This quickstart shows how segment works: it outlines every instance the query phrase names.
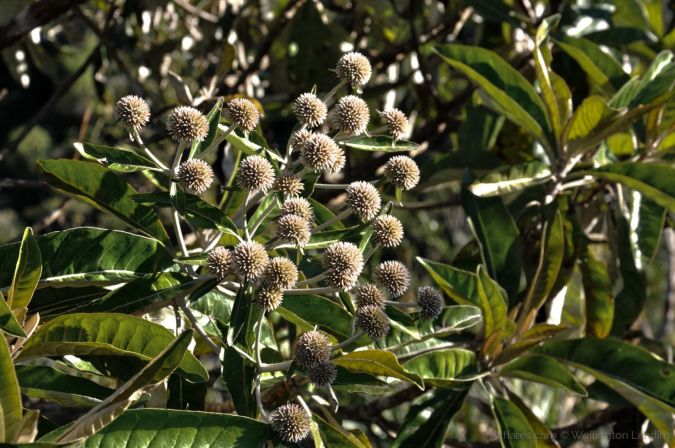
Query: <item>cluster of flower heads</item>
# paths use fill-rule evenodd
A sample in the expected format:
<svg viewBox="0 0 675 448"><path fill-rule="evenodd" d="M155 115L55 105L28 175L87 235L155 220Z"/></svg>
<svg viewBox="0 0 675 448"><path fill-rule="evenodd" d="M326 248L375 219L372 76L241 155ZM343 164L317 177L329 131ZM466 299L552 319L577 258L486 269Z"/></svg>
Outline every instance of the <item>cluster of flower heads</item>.
<svg viewBox="0 0 675 448"><path fill-rule="evenodd" d="M264 155L250 155L240 160L235 184L250 197L274 192L280 201L274 239L301 249L309 243L316 228L314 210L309 201L301 196L304 191L303 174L308 171L337 174L345 167L346 157L343 147L333 135L342 139L359 136L367 132L371 116L368 104L356 95L347 95L338 99L330 111L328 104L313 93L303 93L294 102L293 109L301 127L290 137L289 150L300 154L297 162L289 161L281 172ZM374 270L374 283L358 283L366 261L359 247L349 242L339 241L331 244L323 251L321 262L324 272L319 276L332 291L352 291L356 308L353 327L365 333L375 342L383 338L389 333L389 320L385 312L387 301L399 299L409 289L410 273L401 262L393 260L382 261ZM256 287L253 301L266 312L276 309L283 301L284 291L295 288L299 278L298 267L291 259L281 256L270 257L268 251L274 248L249 239L231 248L219 246L208 252L206 267L210 274L221 282L232 276ZM381 213L382 200L376 183L355 181L345 188L345 211L340 216L355 215L371 227L373 244L388 248L397 247L403 240L403 226L395 216ZM334 349L325 333L313 330L301 334L295 343L294 358L299 367L304 370L312 383L320 387L329 386L336 379L337 369L330 359ZM201 112L191 107L176 107L167 119L167 134L180 145L206 139L210 124ZM284 441L296 443L305 438L310 431L310 419L304 407L290 403L277 408L270 416L271 425ZM203 160L190 159L177 164L170 174L185 192L202 195L213 184L214 174L210 165ZM349 85L357 94L372 76L371 66L366 56L353 52L344 55L338 62L336 72L342 85ZM409 156L397 155L387 160L383 172L387 181L399 190L410 190L418 184L421 175L417 164ZM143 99L130 95L119 100L114 111L114 118L127 128L133 137L150 120L150 109ZM244 98L235 98L225 104L225 115L233 129L237 128L247 135L259 125L260 113L254 103ZM433 320L441 313L444 303L442 294L434 288L423 286L416 292L420 319ZM409 131L408 119L399 109L390 109L378 113L384 128L395 141L404 138Z"/></svg>

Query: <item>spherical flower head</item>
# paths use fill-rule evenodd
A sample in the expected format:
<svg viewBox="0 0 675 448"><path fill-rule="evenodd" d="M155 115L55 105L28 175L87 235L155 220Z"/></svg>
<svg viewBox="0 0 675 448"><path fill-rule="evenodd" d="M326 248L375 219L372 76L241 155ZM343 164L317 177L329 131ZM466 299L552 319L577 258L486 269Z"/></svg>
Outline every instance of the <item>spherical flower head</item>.
<svg viewBox="0 0 675 448"><path fill-rule="evenodd" d="M405 190L409 190L415 187L418 183L420 179L420 173L419 168L414 160L406 156L399 155L391 158L385 165L385 174L396 187Z"/></svg>
<svg viewBox="0 0 675 448"><path fill-rule="evenodd" d="M283 299L283 293L278 289L270 285L264 284L256 291L256 294L254 300L255 303L262 308L264 312L268 312L273 310L277 308L282 303Z"/></svg>
<svg viewBox="0 0 675 448"><path fill-rule="evenodd" d="M113 111L113 118L130 131L137 131L143 127L149 122L150 116L150 108L145 100L135 95L127 95L118 100Z"/></svg>
<svg viewBox="0 0 675 448"><path fill-rule="evenodd" d="M340 151L335 160L335 161L326 171L331 174L339 174L343 169L346 163L346 157L343 150L340 147Z"/></svg>
<svg viewBox="0 0 675 448"><path fill-rule="evenodd" d="M309 380L314 384L320 387L328 386L334 382L337 376L337 368L333 363L329 362L318 364L313 367L309 369L308 374Z"/></svg>
<svg viewBox="0 0 675 448"><path fill-rule="evenodd" d="M295 132L291 135L290 141L290 145L295 149L302 150L307 143L314 134L314 133L305 129L302 129Z"/></svg>
<svg viewBox="0 0 675 448"><path fill-rule="evenodd" d="M375 217L379 211L381 206L381 200L380 195L376 188L370 183L362 181L357 181L350 184L346 191L347 198L346 203L362 220L367 221Z"/></svg>
<svg viewBox="0 0 675 448"><path fill-rule="evenodd" d="M293 288L298 280L298 270L296 265L289 259L285 257L273 257L267 265L263 275L263 282L280 290Z"/></svg>
<svg viewBox="0 0 675 448"><path fill-rule="evenodd" d="M330 169L335 164L337 159L342 151L332 138L324 134L314 133L302 147L302 160L303 164L310 168L321 171Z"/></svg>
<svg viewBox="0 0 675 448"><path fill-rule="evenodd" d="M214 174L210 165L203 161L198 159L191 159L179 165L176 176L179 184L186 191L199 195L205 192L211 185L214 178Z"/></svg>
<svg viewBox="0 0 675 448"><path fill-rule="evenodd" d="M358 309L356 313L355 326L366 333L373 341L378 341L386 336L389 331L389 320L382 308L375 306L365 306Z"/></svg>
<svg viewBox="0 0 675 448"><path fill-rule="evenodd" d="M232 252L232 263L234 270L243 280L250 281L256 280L264 271L269 260L269 257L263 245L254 241L245 241L236 246Z"/></svg>
<svg viewBox="0 0 675 448"><path fill-rule="evenodd" d="M310 223L314 221L314 213L310 203L306 199L302 198L295 198L284 201L281 207L281 215L295 215L300 216Z"/></svg>
<svg viewBox="0 0 675 448"><path fill-rule="evenodd" d="M392 108L380 113L380 115L385 124L388 134L395 140L403 139L409 131L409 123L405 114L398 109Z"/></svg>
<svg viewBox="0 0 675 448"><path fill-rule="evenodd" d="M417 295L417 303L420 309L419 315L422 320L432 320L442 313L444 305L444 300L442 294L435 288L427 286L418 288Z"/></svg>
<svg viewBox="0 0 675 448"><path fill-rule="evenodd" d="M247 99L243 98L236 98L229 101L226 106L226 115L231 122L246 133L253 131L257 126L260 119L260 115L258 110L254 103Z"/></svg>
<svg viewBox="0 0 675 448"><path fill-rule="evenodd" d="M331 353L331 344L328 338L323 333L313 330L301 334L298 339L295 346L295 360L304 368L309 369L319 364L329 362Z"/></svg>
<svg viewBox="0 0 675 448"><path fill-rule="evenodd" d="M385 247L396 247L401 243L403 236L403 227L400 221L396 217L389 215L380 215L372 222L373 238L374 242Z"/></svg>
<svg viewBox="0 0 675 448"><path fill-rule="evenodd" d="M249 191L256 191L260 190L265 191L269 190L274 185L275 175L272 165L264 158L260 156L254 155L245 158L240 162L237 177L237 183L240 188Z"/></svg>
<svg viewBox="0 0 675 448"><path fill-rule="evenodd" d="M363 55L357 52L351 52L342 56L337 63L336 71L338 76L341 80L350 84L353 88L357 88L367 83L371 77L372 71L371 65L368 59Z"/></svg>
<svg viewBox="0 0 675 448"><path fill-rule="evenodd" d="M356 292L356 302L357 308L368 306L375 306L384 309L385 305L385 296L382 290L375 285L370 283L367 283L359 286Z"/></svg>
<svg viewBox="0 0 675 448"><path fill-rule="evenodd" d="M321 125L326 118L327 112L327 105L322 101L313 93L303 93L294 101L294 112L299 122L306 125L311 128L314 128Z"/></svg>
<svg viewBox="0 0 675 448"><path fill-rule="evenodd" d="M322 264L326 270L325 274L326 282L331 286L343 290L348 290L354 287L363 268L364 258L356 245L346 242L337 242L330 245L324 252Z"/></svg>
<svg viewBox="0 0 675 448"><path fill-rule="evenodd" d="M190 142L194 140L203 141L207 136L209 129L209 125L207 119L201 112L194 108L185 106L181 106L174 109L167 121L167 130L172 139L177 142L183 141Z"/></svg>
<svg viewBox="0 0 675 448"><path fill-rule="evenodd" d="M334 115L335 126L345 135L354 136L361 135L366 131L370 118L368 106L365 101L358 97L353 95L348 95L340 99L335 106Z"/></svg>
<svg viewBox="0 0 675 448"><path fill-rule="evenodd" d="M277 222L276 235L283 241L290 242L299 247L305 246L309 241L311 237L311 230L310 223L302 217L298 215L288 214L280 217Z"/></svg>
<svg viewBox="0 0 675 448"><path fill-rule="evenodd" d="M375 277L378 284L383 287L394 297L399 297L407 291L410 281L410 275L407 268L400 262L393 260L389 260L381 263L375 268Z"/></svg>
<svg viewBox="0 0 675 448"><path fill-rule="evenodd" d="M290 174L285 174L277 177L275 181L273 186L273 190L278 193L291 197L296 197L300 195L304 189L304 185L301 179L294 175Z"/></svg>
<svg viewBox="0 0 675 448"><path fill-rule="evenodd" d="M210 251L207 258L207 270L221 282L231 271L232 256L231 251L221 246L219 246Z"/></svg>
<svg viewBox="0 0 675 448"><path fill-rule="evenodd" d="M284 442L295 443L299 442L306 438L310 431L310 418L302 406L293 403L282 405L270 414L270 420L273 429Z"/></svg>

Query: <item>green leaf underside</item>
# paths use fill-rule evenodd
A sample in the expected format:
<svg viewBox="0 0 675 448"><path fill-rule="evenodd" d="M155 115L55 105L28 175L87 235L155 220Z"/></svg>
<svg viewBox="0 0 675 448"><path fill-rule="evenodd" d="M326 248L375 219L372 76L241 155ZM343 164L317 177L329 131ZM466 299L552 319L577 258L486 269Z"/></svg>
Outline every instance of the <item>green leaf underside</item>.
<svg viewBox="0 0 675 448"><path fill-rule="evenodd" d="M400 140L395 142L391 137L385 136L373 136L371 137L359 137L344 141L343 144L350 149L366 151L397 152L407 152L416 150L419 145L410 141Z"/></svg>
<svg viewBox="0 0 675 448"><path fill-rule="evenodd" d="M493 413L497 422L500 436L503 447L514 448L536 448L536 436L527 418L513 402L501 398L493 397L492 406Z"/></svg>
<svg viewBox="0 0 675 448"><path fill-rule="evenodd" d="M0 330L1 330L10 335L21 337L27 337L22 327L17 320L14 314L8 306L2 293L0 291Z"/></svg>
<svg viewBox="0 0 675 448"><path fill-rule="evenodd" d="M339 338L346 338L350 336L352 331L352 318L350 314L340 306L334 302L321 296L313 295L286 295L281 306L277 311L286 319L297 324L305 322L311 325L317 325L323 330Z"/></svg>
<svg viewBox="0 0 675 448"><path fill-rule="evenodd" d="M439 387L456 386L458 381L471 381L478 372L478 368L475 353L468 350L457 348L439 350L419 355L406 362L404 366L406 370L418 375L428 384Z"/></svg>
<svg viewBox="0 0 675 448"><path fill-rule="evenodd" d="M22 418L22 402L18 383L13 363L7 342L4 337L0 334L0 443L5 442L12 442L19 432Z"/></svg>
<svg viewBox="0 0 675 448"><path fill-rule="evenodd" d="M546 356L536 355L527 355L519 358L505 366L500 371L500 375L532 381L556 387L563 387L581 396L587 396L586 390L566 368L552 358Z"/></svg>
<svg viewBox="0 0 675 448"><path fill-rule="evenodd" d="M516 192L528 187L544 183L551 179L551 172L549 167L543 163L538 161L534 161L519 165L503 166L489 173L478 181L472 183L468 188L475 196L485 197L496 196Z"/></svg>
<svg viewBox="0 0 675 448"><path fill-rule="evenodd" d="M111 170L125 173L146 170L150 170L161 171L150 159L133 151L124 148L110 147L84 142L74 144L75 149L86 159L95 161Z"/></svg>
<svg viewBox="0 0 675 448"><path fill-rule="evenodd" d="M392 377L417 385L420 389L424 389L424 383L421 377L417 374L406 371L399 363L395 355L389 352L378 350L364 350L354 352L335 358L333 361L336 365L341 366L352 372L356 372L365 373L377 376L385 376Z"/></svg>

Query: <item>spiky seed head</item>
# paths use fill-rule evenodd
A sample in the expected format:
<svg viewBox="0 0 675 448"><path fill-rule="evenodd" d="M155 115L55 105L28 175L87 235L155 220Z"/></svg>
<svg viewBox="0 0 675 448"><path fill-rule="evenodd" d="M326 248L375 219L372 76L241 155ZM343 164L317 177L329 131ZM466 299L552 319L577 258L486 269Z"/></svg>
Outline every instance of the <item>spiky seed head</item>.
<svg viewBox="0 0 675 448"><path fill-rule="evenodd" d="M428 286L424 286L417 289L417 303L420 308L420 318L423 320L432 320L442 313L444 302L442 294L435 288Z"/></svg>
<svg viewBox="0 0 675 448"><path fill-rule="evenodd" d="M119 99L116 104L113 113L113 118L130 131L137 131L143 127L149 122L150 116L150 108L145 100L135 95L128 95Z"/></svg>
<svg viewBox="0 0 675 448"><path fill-rule="evenodd" d="M359 308L356 313L355 324L356 328L363 330L373 341L378 341L387 335L389 331L389 320L382 308L370 305Z"/></svg>
<svg viewBox="0 0 675 448"><path fill-rule="evenodd" d="M409 131L409 123L405 114L397 108L393 108L381 112L380 115L385 124L388 134L395 140L403 139Z"/></svg>
<svg viewBox="0 0 675 448"><path fill-rule="evenodd" d="M243 279L249 281L257 279L264 271L269 260L269 257L263 245L254 241L244 241L234 248L232 254L232 263L234 271Z"/></svg>
<svg viewBox="0 0 675 448"><path fill-rule="evenodd" d="M298 270L296 265L289 259L285 257L274 257L269 262L266 267L263 277L263 282L280 290L293 288L298 280Z"/></svg>
<svg viewBox="0 0 675 448"><path fill-rule="evenodd" d="M302 198L292 198L284 201L281 207L281 215L295 215L300 216L310 223L314 222L314 213L310 203L306 199Z"/></svg>
<svg viewBox="0 0 675 448"><path fill-rule="evenodd" d="M370 183L362 181L357 181L351 183L346 190L347 199L346 200L347 205L363 220L367 221L375 217L379 211L381 206L381 200L380 195L376 188Z"/></svg>
<svg viewBox="0 0 675 448"><path fill-rule="evenodd" d="M280 217L277 222L276 235L283 241L291 242L298 247L302 247L309 242L311 235L311 229L309 221L298 215L288 214Z"/></svg>
<svg viewBox="0 0 675 448"><path fill-rule="evenodd" d="M321 171L330 169L333 165L341 152L341 150L332 138L324 134L314 133L307 141L302 148L302 161L307 167Z"/></svg>
<svg viewBox="0 0 675 448"><path fill-rule="evenodd" d="M299 196L304 189L304 185L301 179L294 175L290 174L285 174L277 177L274 183L273 188L275 192L291 197L295 197Z"/></svg>
<svg viewBox="0 0 675 448"><path fill-rule="evenodd" d="M303 367L307 369L311 368L318 364L324 363L329 361L331 353L331 344L328 338L320 331L313 330L304 333L299 336L296 342L295 349L295 360Z"/></svg>
<svg viewBox="0 0 675 448"><path fill-rule="evenodd" d="M262 283L264 284L261 287L257 289L254 301L261 308L266 312L272 311L277 308L282 303L283 299L283 293L278 289L270 285Z"/></svg>
<svg viewBox="0 0 675 448"><path fill-rule="evenodd" d="M375 306L384 309L385 305L385 296L382 290L375 285L370 283L367 283L359 286L356 292L356 302L357 308L368 306Z"/></svg>
<svg viewBox="0 0 675 448"><path fill-rule="evenodd" d="M396 247L401 243L403 236L403 227L400 221L395 217L391 215L379 215L373 222L372 226L374 242L385 247Z"/></svg>
<svg viewBox="0 0 675 448"><path fill-rule="evenodd" d="M391 158L385 165L385 174L396 187L405 190L409 190L415 187L418 183L420 179L420 171L415 161L409 157L400 155Z"/></svg>
<svg viewBox="0 0 675 448"><path fill-rule="evenodd" d="M340 99L337 103L334 112L334 119L336 127L345 135L356 136L364 133L368 125L370 118L369 108L365 101L358 97L353 95L348 95Z"/></svg>
<svg viewBox="0 0 675 448"><path fill-rule="evenodd" d="M247 99L243 98L234 98L227 103L226 108L226 114L230 121L246 133L253 131L259 123L260 118L260 114L254 103Z"/></svg>
<svg viewBox="0 0 675 448"><path fill-rule="evenodd" d="M314 128L321 125L326 118L327 112L327 105L313 93L303 93L294 101L294 112L299 122L306 125L311 128Z"/></svg>
<svg viewBox="0 0 675 448"><path fill-rule="evenodd" d="M207 270L221 282L231 271L232 256L231 251L220 245L209 252L207 260Z"/></svg>
<svg viewBox="0 0 675 448"><path fill-rule="evenodd" d="M186 191L199 195L205 192L212 184L214 177L213 170L209 164L199 159L190 159L179 165L177 172L177 180L181 187Z"/></svg>
<svg viewBox="0 0 675 448"><path fill-rule="evenodd" d="M310 431L310 418L302 406L294 403L290 403L279 407L274 411L270 415L271 424L273 429L283 441L291 443L296 443L301 441L307 437Z"/></svg>
<svg viewBox="0 0 675 448"><path fill-rule="evenodd" d="M194 140L203 141L208 134L209 126L207 119L201 112L194 108L185 106L181 106L174 109L167 121L167 130L172 139L177 142L183 141L190 142Z"/></svg>
<svg viewBox="0 0 675 448"><path fill-rule="evenodd" d="M351 52L342 56L337 63L336 71L339 78L344 81L350 84L352 87L357 88L367 83L371 77L372 71L371 65L368 59L363 55L357 52Z"/></svg>
<svg viewBox="0 0 675 448"><path fill-rule="evenodd" d="M272 165L264 158L260 156L255 155L244 158L240 163L237 178L237 183L241 189L252 191L259 191L257 190L267 191L274 185L275 175Z"/></svg>
<svg viewBox="0 0 675 448"><path fill-rule="evenodd" d="M305 129L302 129L295 132L291 135L290 141L290 145L295 149L302 150L307 143L314 134L314 133Z"/></svg>
<svg viewBox="0 0 675 448"><path fill-rule="evenodd" d="M334 382L337 376L337 368L333 363L329 362L321 363L309 369L308 374L309 380L314 384L320 387L328 386Z"/></svg>
<svg viewBox="0 0 675 448"><path fill-rule="evenodd" d="M335 160L335 161L326 171L331 174L339 174L343 169L346 163L346 157L343 150L339 147L340 151Z"/></svg>
<svg viewBox="0 0 675 448"><path fill-rule="evenodd" d="M410 281L410 275L407 268L401 262L393 260L389 260L381 263L375 268L375 277L378 284L383 287L394 297L399 297L407 291Z"/></svg>
<svg viewBox="0 0 675 448"><path fill-rule="evenodd" d="M325 269L326 281L330 286L343 290L348 290L354 287L363 268L364 258L356 245L346 242L337 242L330 245L324 252L322 263Z"/></svg>
<svg viewBox="0 0 675 448"><path fill-rule="evenodd" d="M341 290L348 291L352 289L358 282L360 272L352 271L342 271L334 269L325 271L325 279L327 284L334 288Z"/></svg>

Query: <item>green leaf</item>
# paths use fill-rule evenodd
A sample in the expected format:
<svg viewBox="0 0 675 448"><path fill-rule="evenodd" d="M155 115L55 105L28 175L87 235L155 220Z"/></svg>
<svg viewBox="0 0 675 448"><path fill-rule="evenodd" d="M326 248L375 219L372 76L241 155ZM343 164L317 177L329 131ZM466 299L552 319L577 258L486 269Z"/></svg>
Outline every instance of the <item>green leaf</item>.
<svg viewBox="0 0 675 448"><path fill-rule="evenodd" d="M311 325L318 325L320 329L334 335L340 339L348 338L352 333L352 316L343 308L333 301L321 296L315 295L286 295L281 305L276 311L291 322L299 324L307 323Z"/></svg>
<svg viewBox="0 0 675 448"><path fill-rule="evenodd" d="M419 144L403 140L394 141L391 137L382 135L378 136L366 137L368 136L353 138L340 143L351 149L366 151L389 152L409 152L418 149Z"/></svg>
<svg viewBox="0 0 675 448"><path fill-rule="evenodd" d="M149 236L156 238L163 243L170 243L169 238L155 211L148 207L136 203L129 197L137 192L120 177L112 171L94 163L76 160L62 159L58 160L41 160L36 162L44 180L52 187L66 194L74 197L97 208L102 211L110 213L131 226L140 230Z"/></svg>
<svg viewBox="0 0 675 448"><path fill-rule="evenodd" d="M78 142L73 145L84 159L95 161L107 168L113 171L125 173L147 170L161 171L161 168L157 167L154 162L142 155L127 149L111 147L84 142Z"/></svg>
<svg viewBox="0 0 675 448"><path fill-rule="evenodd" d="M307 198L311 205L315 214L316 220L319 225L334 218L335 216L329 209L319 202L312 198ZM345 229L345 227L342 222L338 220L334 222L327 228L336 230Z"/></svg>
<svg viewBox="0 0 675 448"><path fill-rule="evenodd" d="M215 142L218 131L218 126L220 121L223 103L223 99L221 96L208 114L206 118L209 124L209 129L206 138L201 141L194 141L187 159L198 158L210 148Z"/></svg>
<svg viewBox="0 0 675 448"><path fill-rule="evenodd" d="M255 365L251 362L243 357L232 347L226 347L224 351L222 366L222 377L230 392L235 409L239 415L251 416L255 416L257 410L255 400L252 391L252 387L255 376Z"/></svg>
<svg viewBox="0 0 675 448"><path fill-rule="evenodd" d="M371 375L392 377L417 385L420 389L424 389L424 382L417 374L408 372L399 363L395 355L389 352L380 350L361 350L337 357L333 361L337 366L341 366L352 372L366 373Z"/></svg>
<svg viewBox="0 0 675 448"><path fill-rule="evenodd" d="M544 102L547 108L548 114L552 129L556 138L560 137L564 120L564 112L560 110L559 103L556 93L553 86L552 73L550 65L552 59L550 50L547 45L549 32L556 27L560 21L560 14L555 14L545 18L537 29L535 36L535 48L533 53L537 78Z"/></svg>
<svg viewBox="0 0 675 448"><path fill-rule="evenodd" d="M23 329L21 325L17 320L14 314L7 304L3 295L0 291L0 330L1 330L10 335L18 337L25 338L26 334Z"/></svg>
<svg viewBox="0 0 675 448"><path fill-rule="evenodd" d="M595 95L585 98L581 104L574 113L571 119L567 133L567 140L570 142L577 142L586 137L593 131L600 126L601 123L606 123L614 117L619 112L610 108L602 97Z"/></svg>
<svg viewBox="0 0 675 448"><path fill-rule="evenodd" d="M83 227L49 233L36 238L38 247L42 257L42 273L38 287L48 284L68 285L93 282L110 283L142 276L165 270L173 264L172 256L156 240L125 232L87 227ZM11 274L14 270L14 264L20 252L20 245L16 243L0 246L0 288L8 287L12 281Z"/></svg>
<svg viewBox="0 0 675 448"><path fill-rule="evenodd" d="M637 227L634 231L637 238L637 246L639 249L642 261L649 263L654 258L659 247L666 216L666 211L652 200L640 194L639 204L634 205L633 215L637 214L637 216L631 216L631 221L636 222ZM634 197L639 194L635 192Z"/></svg>
<svg viewBox="0 0 675 448"><path fill-rule="evenodd" d="M518 165L508 165L502 166L492 171L478 181L472 183L467 187L475 196L484 197L497 196L515 192L529 187L547 182L552 178L550 168L545 164L539 161L533 161Z"/></svg>
<svg viewBox="0 0 675 448"><path fill-rule="evenodd" d="M675 175L675 168L669 164L661 163L621 162L606 165L597 169L580 172L579 175L591 175L598 178L614 182L620 182L628 187L636 190L652 200L659 205L671 211L675 211L675 183L671 181Z"/></svg>
<svg viewBox="0 0 675 448"><path fill-rule="evenodd" d="M534 431L535 435L535 443L537 448L560 448L559 444L556 440L554 435L551 431L533 412L518 396L508 391L507 392L509 400L521 411Z"/></svg>
<svg viewBox="0 0 675 448"><path fill-rule="evenodd" d="M481 307L482 304L480 298L477 285L478 281L476 275L470 272L458 269L446 264L440 263L418 257L415 259L421 264L436 283L443 291L460 305L473 305Z"/></svg>
<svg viewBox="0 0 675 448"><path fill-rule="evenodd" d="M599 338L605 338L610 332L614 316L614 300L612 292L612 283L606 268L605 264L595 258L590 250L590 246L586 245L584 252L580 259L580 265L582 276L585 297L586 319L586 335Z"/></svg>
<svg viewBox="0 0 675 448"><path fill-rule="evenodd" d="M22 415L22 402L17 378L8 344L4 337L0 334L0 443L4 442L9 443L14 441L21 427Z"/></svg>
<svg viewBox="0 0 675 448"><path fill-rule="evenodd" d="M507 304L508 300L504 291L487 273L483 266L479 265L477 271L478 285L478 291L481 302L481 308L483 312L485 330L485 335L490 335L496 330L502 331L503 336L509 336L503 333L508 330Z"/></svg>
<svg viewBox="0 0 675 448"><path fill-rule="evenodd" d="M313 415L312 418L317 424L321 434L321 438L327 447L354 448L369 448L369 447L360 442L356 436L348 432L341 427L332 425L316 415Z"/></svg>
<svg viewBox="0 0 675 448"><path fill-rule="evenodd" d="M67 374L49 366L17 365L16 370L22 393L30 398L42 399L54 402L66 407L91 407L99 403L115 391L88 379Z"/></svg>
<svg viewBox="0 0 675 448"><path fill-rule="evenodd" d="M498 356L493 363L496 365L501 365L519 356L534 346L539 344L568 329L566 326L547 324L542 324L535 325L523 333L523 335L515 342L507 346Z"/></svg>
<svg viewBox="0 0 675 448"><path fill-rule="evenodd" d="M42 273L42 260L41 253L31 228L26 228L19 249L12 284L9 290L7 304L14 312L18 319L22 322L25 316L26 310L36 288Z"/></svg>
<svg viewBox="0 0 675 448"><path fill-rule="evenodd" d="M503 447L512 448L536 448L536 436L527 418L518 407L511 401L496 397L492 398L492 410L498 425L498 429Z"/></svg>
<svg viewBox="0 0 675 448"><path fill-rule="evenodd" d="M521 74L494 52L475 46L450 44L434 46L434 51L441 56L443 60L455 68L461 71L484 90L494 102L499 112L540 140L544 140L548 138L550 132L544 105L532 86Z"/></svg>
<svg viewBox="0 0 675 448"><path fill-rule="evenodd" d="M456 387L458 382L462 382L473 381L478 373L478 367L475 353L469 350L458 348L448 348L450 349L436 350L418 355L408 361L404 365L406 371L416 374L423 379L424 383L437 387Z"/></svg>
<svg viewBox="0 0 675 448"><path fill-rule="evenodd" d="M51 357L67 355L88 356L128 356L147 361L156 356L175 339L171 331L158 324L136 317L112 313L74 313L58 317L39 327L35 334L27 341L17 360L25 360L40 357ZM189 351L184 357L179 367L179 372L192 382L206 381L208 375L204 367Z"/></svg>
<svg viewBox="0 0 675 448"><path fill-rule="evenodd" d="M655 57L643 76L639 78L633 78L623 86L609 102L609 106L618 109L627 107L630 108L655 102L660 102L672 95L672 89L675 82L675 66L673 63L673 53L667 50L661 52Z"/></svg>
<svg viewBox="0 0 675 448"><path fill-rule="evenodd" d="M565 388L581 396L587 396L586 390L566 368L552 358L540 355L519 356L519 358L503 367L500 371L501 376L517 378L549 385L555 387L560 387Z"/></svg>
<svg viewBox="0 0 675 448"><path fill-rule="evenodd" d="M262 447L274 437L270 426L254 419L234 415L213 413L159 409L139 409L127 411L114 421L86 440L84 448L99 448L116 446L125 446L137 448L149 448L153 446L216 446L234 448Z"/></svg>

